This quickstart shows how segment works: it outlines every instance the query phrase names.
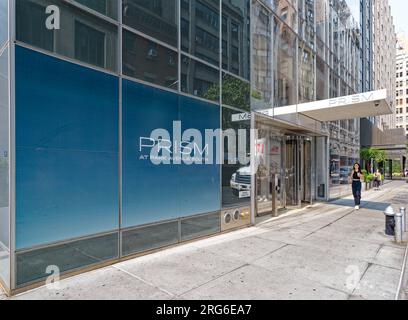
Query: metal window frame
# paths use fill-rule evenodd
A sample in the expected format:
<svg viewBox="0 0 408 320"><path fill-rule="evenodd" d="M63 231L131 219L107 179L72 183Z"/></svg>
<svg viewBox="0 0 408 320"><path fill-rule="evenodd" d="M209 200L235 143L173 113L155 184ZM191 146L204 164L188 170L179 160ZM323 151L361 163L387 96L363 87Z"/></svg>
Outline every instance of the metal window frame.
<svg viewBox="0 0 408 320"><path fill-rule="evenodd" d="M15 0L9 0L9 39L10 43L9 48L9 106L9 154L10 158L9 163L10 163L9 184L9 195L10 217L10 291L14 290L16 287L16 242L16 186L15 180L16 174L16 139L15 130L16 126L15 121L16 106L15 101L15 40L15 22L16 24L15 15L16 9Z"/></svg>

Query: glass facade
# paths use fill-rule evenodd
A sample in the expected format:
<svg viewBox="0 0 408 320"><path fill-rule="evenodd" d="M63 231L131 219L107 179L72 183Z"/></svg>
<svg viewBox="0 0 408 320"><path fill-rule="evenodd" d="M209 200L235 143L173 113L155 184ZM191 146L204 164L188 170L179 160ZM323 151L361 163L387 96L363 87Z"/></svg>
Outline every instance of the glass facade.
<svg viewBox="0 0 408 320"><path fill-rule="evenodd" d="M147 0L122 0L123 14L122 20L124 24L132 28L175 47L177 47L178 39L178 29L177 12L178 0L157 0L153 1Z"/></svg>
<svg viewBox="0 0 408 320"><path fill-rule="evenodd" d="M26 44L73 59L101 68L113 71L117 71L118 65L117 61L118 35L118 30L117 26L76 7L62 0L53 1L47 0L26 0L24 1L16 1L16 39ZM60 29L48 28L46 24L48 16L46 13L46 7L50 5L56 5L60 10ZM96 1L82 1L89 3L96 3Z"/></svg>
<svg viewBox="0 0 408 320"><path fill-rule="evenodd" d="M10 112L9 77L9 53L10 51L8 41L9 37L8 30L8 1L0 0L0 280L5 287L10 288L10 207L9 194L10 155L9 140L10 136L9 117Z"/></svg>
<svg viewBox="0 0 408 320"><path fill-rule="evenodd" d="M178 86L178 56L177 52L126 30L123 30L123 73L128 76L144 81L172 89L177 90Z"/></svg>
<svg viewBox="0 0 408 320"><path fill-rule="evenodd" d="M253 65L251 101L253 110L261 110L267 108L275 108L359 93L362 89L361 74L361 42L358 24L350 13L350 9L341 1L316 0L318 1L299 0L297 1L266 1L267 7L263 1L254 1L252 7L252 22L253 42L252 61ZM360 126L359 120L338 121L321 124L298 114L275 117L289 122L315 129L330 136L330 197L335 198L350 192L349 187L344 185L344 178L351 169L350 163L358 161L360 140L359 134ZM322 188L321 183L316 182L316 195ZM328 167L322 161L318 167Z"/></svg>
<svg viewBox="0 0 408 320"><path fill-rule="evenodd" d="M57 265L61 272L68 272L224 231L229 228L222 220L223 213L239 207L246 216L251 203L250 146L251 120L247 113L271 108L275 111L281 107L359 92L361 88L359 68L360 46L354 23L340 0L284 0L280 1L242 0L97 0L25 0L16 2L15 86L16 140L16 177L15 248L16 278L10 286L14 289L45 279L48 265ZM297 140L265 127L256 143L256 148L266 147L271 153L273 165L264 164L256 200L266 206L275 201L267 193L278 186L279 206L284 207L314 198L324 199L341 194L345 174L359 153L359 121L355 120L321 123L297 113L276 118L289 125L318 133L321 137ZM8 47L0 55L1 124L0 157L0 226L10 226L9 212L8 81ZM2 227L0 235L0 275L6 283L10 248L8 229ZM48 29L46 7L52 4L60 8L60 28ZM203 165L207 149L215 149L219 142L222 162ZM191 163L181 163L177 149L185 149L186 144L198 149L190 152ZM211 130L214 142L194 140L197 135L205 136ZM300 184L302 196L292 193ZM329 151L325 135L330 136L331 146ZM308 172L301 172L298 163L303 164ZM0 19L4 14L4 7L0 7ZM0 31L0 42L5 37Z"/></svg>
<svg viewBox="0 0 408 320"><path fill-rule="evenodd" d="M62 273L216 233L221 231L221 206L242 205L249 207L248 195L236 202L223 203L222 180L230 180L232 172L222 173L223 167L213 159L214 165L185 164L155 165L142 156L150 156L149 147L142 144L158 127L171 133L168 140L177 144L175 126L179 125L183 144L192 139L197 132L205 136L211 129L215 144L193 142L200 148L193 153L204 161L202 150L215 149L221 141L222 110L236 113L250 111L250 0L230 1L213 0L181 1L174 0L72 1L27 0L16 2L15 84L16 88L16 207L15 246L16 276L11 288L18 288L45 279L48 265L57 265ZM60 25L48 28L46 7L55 4L60 10ZM1 204L7 209L8 175L2 174ZM10 226L8 216L1 211L2 226ZM8 230L1 230L2 242L8 241ZM243 142L249 154L249 131ZM2 145L2 153L7 156L7 147ZM179 161L171 153L169 161ZM164 136L159 136L156 142L161 143Z"/></svg>

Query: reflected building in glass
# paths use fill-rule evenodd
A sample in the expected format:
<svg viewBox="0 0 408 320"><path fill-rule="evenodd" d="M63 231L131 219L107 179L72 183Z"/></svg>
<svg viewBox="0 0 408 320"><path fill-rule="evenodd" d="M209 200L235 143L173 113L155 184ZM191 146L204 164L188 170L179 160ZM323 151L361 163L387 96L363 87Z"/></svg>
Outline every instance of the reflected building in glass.
<svg viewBox="0 0 408 320"><path fill-rule="evenodd" d="M252 8L253 44L252 104L255 110L261 110L266 107L275 108L354 94L362 91L361 74L361 36L358 23L352 15L346 1L307 0L291 1L255 1ZM359 162L359 119L317 124L321 132L326 132L329 138L329 154L317 158L315 165L325 172L328 167L329 189L324 181L316 181L315 191L323 197L334 198L350 193L347 178L353 163ZM303 126L316 125L313 121L294 114L278 118Z"/></svg>

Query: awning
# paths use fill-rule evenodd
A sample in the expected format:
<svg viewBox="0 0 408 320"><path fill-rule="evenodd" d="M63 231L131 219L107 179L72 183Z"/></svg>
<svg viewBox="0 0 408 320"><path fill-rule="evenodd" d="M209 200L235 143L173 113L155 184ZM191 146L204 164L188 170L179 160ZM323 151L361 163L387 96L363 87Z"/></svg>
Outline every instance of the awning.
<svg viewBox="0 0 408 320"><path fill-rule="evenodd" d="M342 120L347 120L357 118L364 118L392 114L393 112L387 101L387 89L374 91L336 98L289 106L270 109L259 111L259 112L273 117L277 116L281 116L298 113L302 113L306 116L322 122Z"/></svg>

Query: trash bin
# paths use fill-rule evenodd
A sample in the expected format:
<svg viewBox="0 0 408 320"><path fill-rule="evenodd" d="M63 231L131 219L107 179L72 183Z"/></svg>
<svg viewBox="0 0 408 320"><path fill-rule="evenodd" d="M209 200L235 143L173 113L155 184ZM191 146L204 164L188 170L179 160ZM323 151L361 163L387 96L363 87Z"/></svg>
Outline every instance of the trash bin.
<svg viewBox="0 0 408 320"><path fill-rule="evenodd" d="M385 210L384 215L385 213L385 234L389 236L394 236L395 234L395 213L392 207L390 206Z"/></svg>

